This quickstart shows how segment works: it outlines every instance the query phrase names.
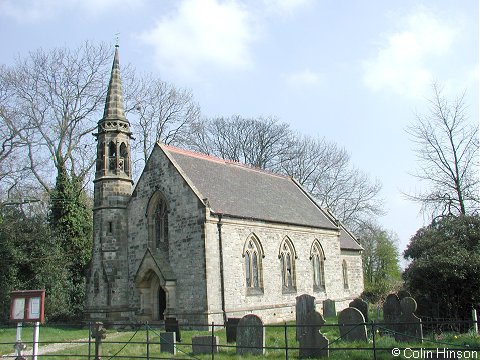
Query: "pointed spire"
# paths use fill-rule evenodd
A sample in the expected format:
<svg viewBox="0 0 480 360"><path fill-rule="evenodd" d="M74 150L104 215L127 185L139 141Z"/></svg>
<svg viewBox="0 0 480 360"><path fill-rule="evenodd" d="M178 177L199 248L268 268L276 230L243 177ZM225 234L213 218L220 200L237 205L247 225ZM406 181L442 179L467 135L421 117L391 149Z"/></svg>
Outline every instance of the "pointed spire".
<svg viewBox="0 0 480 360"><path fill-rule="evenodd" d="M111 72L111 76L108 88L105 105L104 114L102 120L111 119L115 119L127 121L125 116L123 99L121 78L120 77L120 71L118 51L118 45L115 45L115 53Z"/></svg>

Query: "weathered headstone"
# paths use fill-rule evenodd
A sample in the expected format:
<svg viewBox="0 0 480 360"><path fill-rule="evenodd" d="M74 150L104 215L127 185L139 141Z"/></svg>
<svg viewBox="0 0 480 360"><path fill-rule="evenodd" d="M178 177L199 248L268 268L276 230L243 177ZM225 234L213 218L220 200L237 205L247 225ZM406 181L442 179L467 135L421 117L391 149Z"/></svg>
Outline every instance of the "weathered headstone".
<svg viewBox="0 0 480 360"><path fill-rule="evenodd" d="M328 339L319 331L321 327L325 322L321 314L315 311L311 311L306 316L305 321L301 327L301 335L299 339L299 358L306 358L329 357L329 348L328 350L329 343Z"/></svg>
<svg viewBox="0 0 480 360"><path fill-rule="evenodd" d="M315 297L311 296L307 294L304 294L296 297L296 339L299 340L301 335L301 331L302 327L301 327L305 322L307 318L307 314L315 310Z"/></svg>
<svg viewBox="0 0 480 360"><path fill-rule="evenodd" d="M192 351L194 355L199 354L205 354L218 353L218 348L219 340L218 336L212 336L209 335L205 336L192 336Z"/></svg>
<svg viewBox="0 0 480 360"><path fill-rule="evenodd" d="M166 318L165 321L165 331L168 332L175 332L176 336L176 340L177 342L181 342L181 334L179 324L177 319L173 318Z"/></svg>
<svg viewBox="0 0 480 360"><path fill-rule="evenodd" d="M398 326L397 327L397 333L395 334L395 338L397 341L414 342L423 342L423 334L422 323L421 319L417 317L414 313L417 308L417 303L413 298L409 297L404 297L400 302L402 313L400 317Z"/></svg>
<svg viewBox="0 0 480 360"><path fill-rule="evenodd" d="M330 299L327 299L323 301L323 315L325 318L334 317L336 316L336 308L335 301Z"/></svg>
<svg viewBox="0 0 480 360"><path fill-rule="evenodd" d="M238 322L237 333L236 351L237 355L251 354L256 355L263 355L265 352L265 329L263 325L263 321L258 316L251 314L245 316Z"/></svg>
<svg viewBox="0 0 480 360"><path fill-rule="evenodd" d="M175 332L164 332L160 333L160 352L165 352L176 355L176 336Z"/></svg>
<svg viewBox="0 0 480 360"><path fill-rule="evenodd" d="M357 298L355 299L349 303L349 307L352 307L357 309L361 311L364 317L366 323L367 321L368 323L368 303L361 299L362 298Z"/></svg>
<svg viewBox="0 0 480 360"><path fill-rule="evenodd" d="M386 299L383 305L384 327L394 333L397 329L397 324L401 315L401 310L399 298L396 294L389 294Z"/></svg>
<svg viewBox="0 0 480 360"><path fill-rule="evenodd" d="M240 318L228 318L226 324L226 331L227 343L231 343L236 342L237 334L237 327L240 320Z"/></svg>
<svg viewBox="0 0 480 360"><path fill-rule="evenodd" d="M340 335L343 340L350 341L362 341L367 342L367 332L365 322L365 320L361 311L355 308L349 307L340 312L338 316L338 320Z"/></svg>

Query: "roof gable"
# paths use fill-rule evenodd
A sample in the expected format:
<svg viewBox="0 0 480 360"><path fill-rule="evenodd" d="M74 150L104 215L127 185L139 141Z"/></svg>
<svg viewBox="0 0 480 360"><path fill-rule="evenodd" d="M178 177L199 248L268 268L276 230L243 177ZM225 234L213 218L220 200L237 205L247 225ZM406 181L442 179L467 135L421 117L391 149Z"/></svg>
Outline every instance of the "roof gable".
<svg viewBox="0 0 480 360"><path fill-rule="evenodd" d="M159 144L161 148L174 164L187 182L202 200L207 199L211 212L235 217L321 228L338 229L336 225L296 182L288 177L257 169L238 163L165 145Z"/></svg>

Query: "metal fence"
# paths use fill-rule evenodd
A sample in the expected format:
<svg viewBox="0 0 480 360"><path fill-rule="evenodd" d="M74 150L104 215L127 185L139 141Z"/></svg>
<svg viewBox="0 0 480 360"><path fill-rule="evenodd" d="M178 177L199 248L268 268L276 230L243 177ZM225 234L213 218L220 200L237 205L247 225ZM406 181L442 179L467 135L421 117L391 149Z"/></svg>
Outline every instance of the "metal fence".
<svg viewBox="0 0 480 360"><path fill-rule="evenodd" d="M48 330L63 328L83 330L85 337L75 340L57 341L53 340L45 341L38 341L39 351L34 355L29 352L24 352L24 359L101 359L105 360L114 359L209 359L236 357L236 343L226 343L226 326L215 324L180 324L181 342L175 343L176 355L160 352L160 336L165 330L165 324L133 323L109 324L110 329L104 333L96 323L84 323L75 325L49 324L41 326L41 333L48 333ZM396 329L399 323L372 322L356 324L350 328L350 332L359 327L365 327L368 337L367 342L348 342L338 334L339 324L323 324L320 331L329 338L328 350L331 358L350 358L355 354L356 358L376 359L407 358L480 358L480 337L472 330L468 333L451 331L450 329L474 329L475 322L458 320L438 321L431 319L422 323L425 330L422 338L408 335ZM300 346L295 337L297 327L294 323L265 324L266 340L263 347L270 358L287 359L299 357ZM192 347L192 336L211 336L211 350L205 355L194 354ZM12 338L12 342L0 342L0 359L16 359L18 355L12 351L16 343ZM396 334L411 339L403 342L395 342ZM15 333L6 327L0 327L0 334ZM208 331L196 331L191 328L208 328ZM217 336L222 339L218 345L214 340ZM30 326L24 326L27 334ZM34 348L30 342L29 348ZM448 329L447 333L441 329ZM301 325L305 328L310 325Z"/></svg>

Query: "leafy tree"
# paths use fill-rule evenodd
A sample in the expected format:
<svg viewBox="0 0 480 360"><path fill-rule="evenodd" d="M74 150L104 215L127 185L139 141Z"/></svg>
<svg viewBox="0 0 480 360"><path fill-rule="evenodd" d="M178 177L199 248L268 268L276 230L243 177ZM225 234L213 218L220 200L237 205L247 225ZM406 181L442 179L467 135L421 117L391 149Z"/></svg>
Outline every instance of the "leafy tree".
<svg viewBox="0 0 480 360"><path fill-rule="evenodd" d="M375 224L369 223L362 226L358 233L360 242L364 250L362 254L365 290L363 296L372 302L377 302L397 287L401 281L401 273L399 263L399 255L396 235L388 232Z"/></svg>
<svg viewBox="0 0 480 360"><path fill-rule="evenodd" d="M412 261L403 274L407 288L416 299L419 305L419 313L427 316L447 318L468 318L472 307L480 304L480 216L449 216L433 222L428 226L420 229L412 238L404 254L405 259Z"/></svg>
<svg viewBox="0 0 480 360"><path fill-rule="evenodd" d="M433 89L434 93L430 103L430 113L425 115L417 115L416 122L407 129L416 146L415 152L420 163L420 169L413 175L417 178L428 185L427 189L407 196L412 200L421 204L423 211L435 216L476 214L479 210L480 206L479 152L478 122L474 123L469 122L464 101L464 94L451 101L444 97L438 86L434 84Z"/></svg>
<svg viewBox="0 0 480 360"><path fill-rule="evenodd" d="M62 265L64 257L60 241L52 232L45 217L37 214L29 216L18 207L9 206L2 209L0 213L0 256L2 260L0 264L0 322L7 321L9 314L10 291L17 290L39 289L46 288L46 316L50 319L70 317L70 303L65 291L70 287L70 275Z"/></svg>
<svg viewBox="0 0 480 360"><path fill-rule="evenodd" d="M58 175L56 186L51 195L51 208L49 220L53 230L60 241L60 246L64 256L63 263L70 277L69 287L63 290L68 294L70 301L70 309L71 315L78 316L82 313L85 293L85 278L86 268L91 256L92 222L91 207L85 192L83 188L81 179L74 176L69 178L65 169Z"/></svg>

